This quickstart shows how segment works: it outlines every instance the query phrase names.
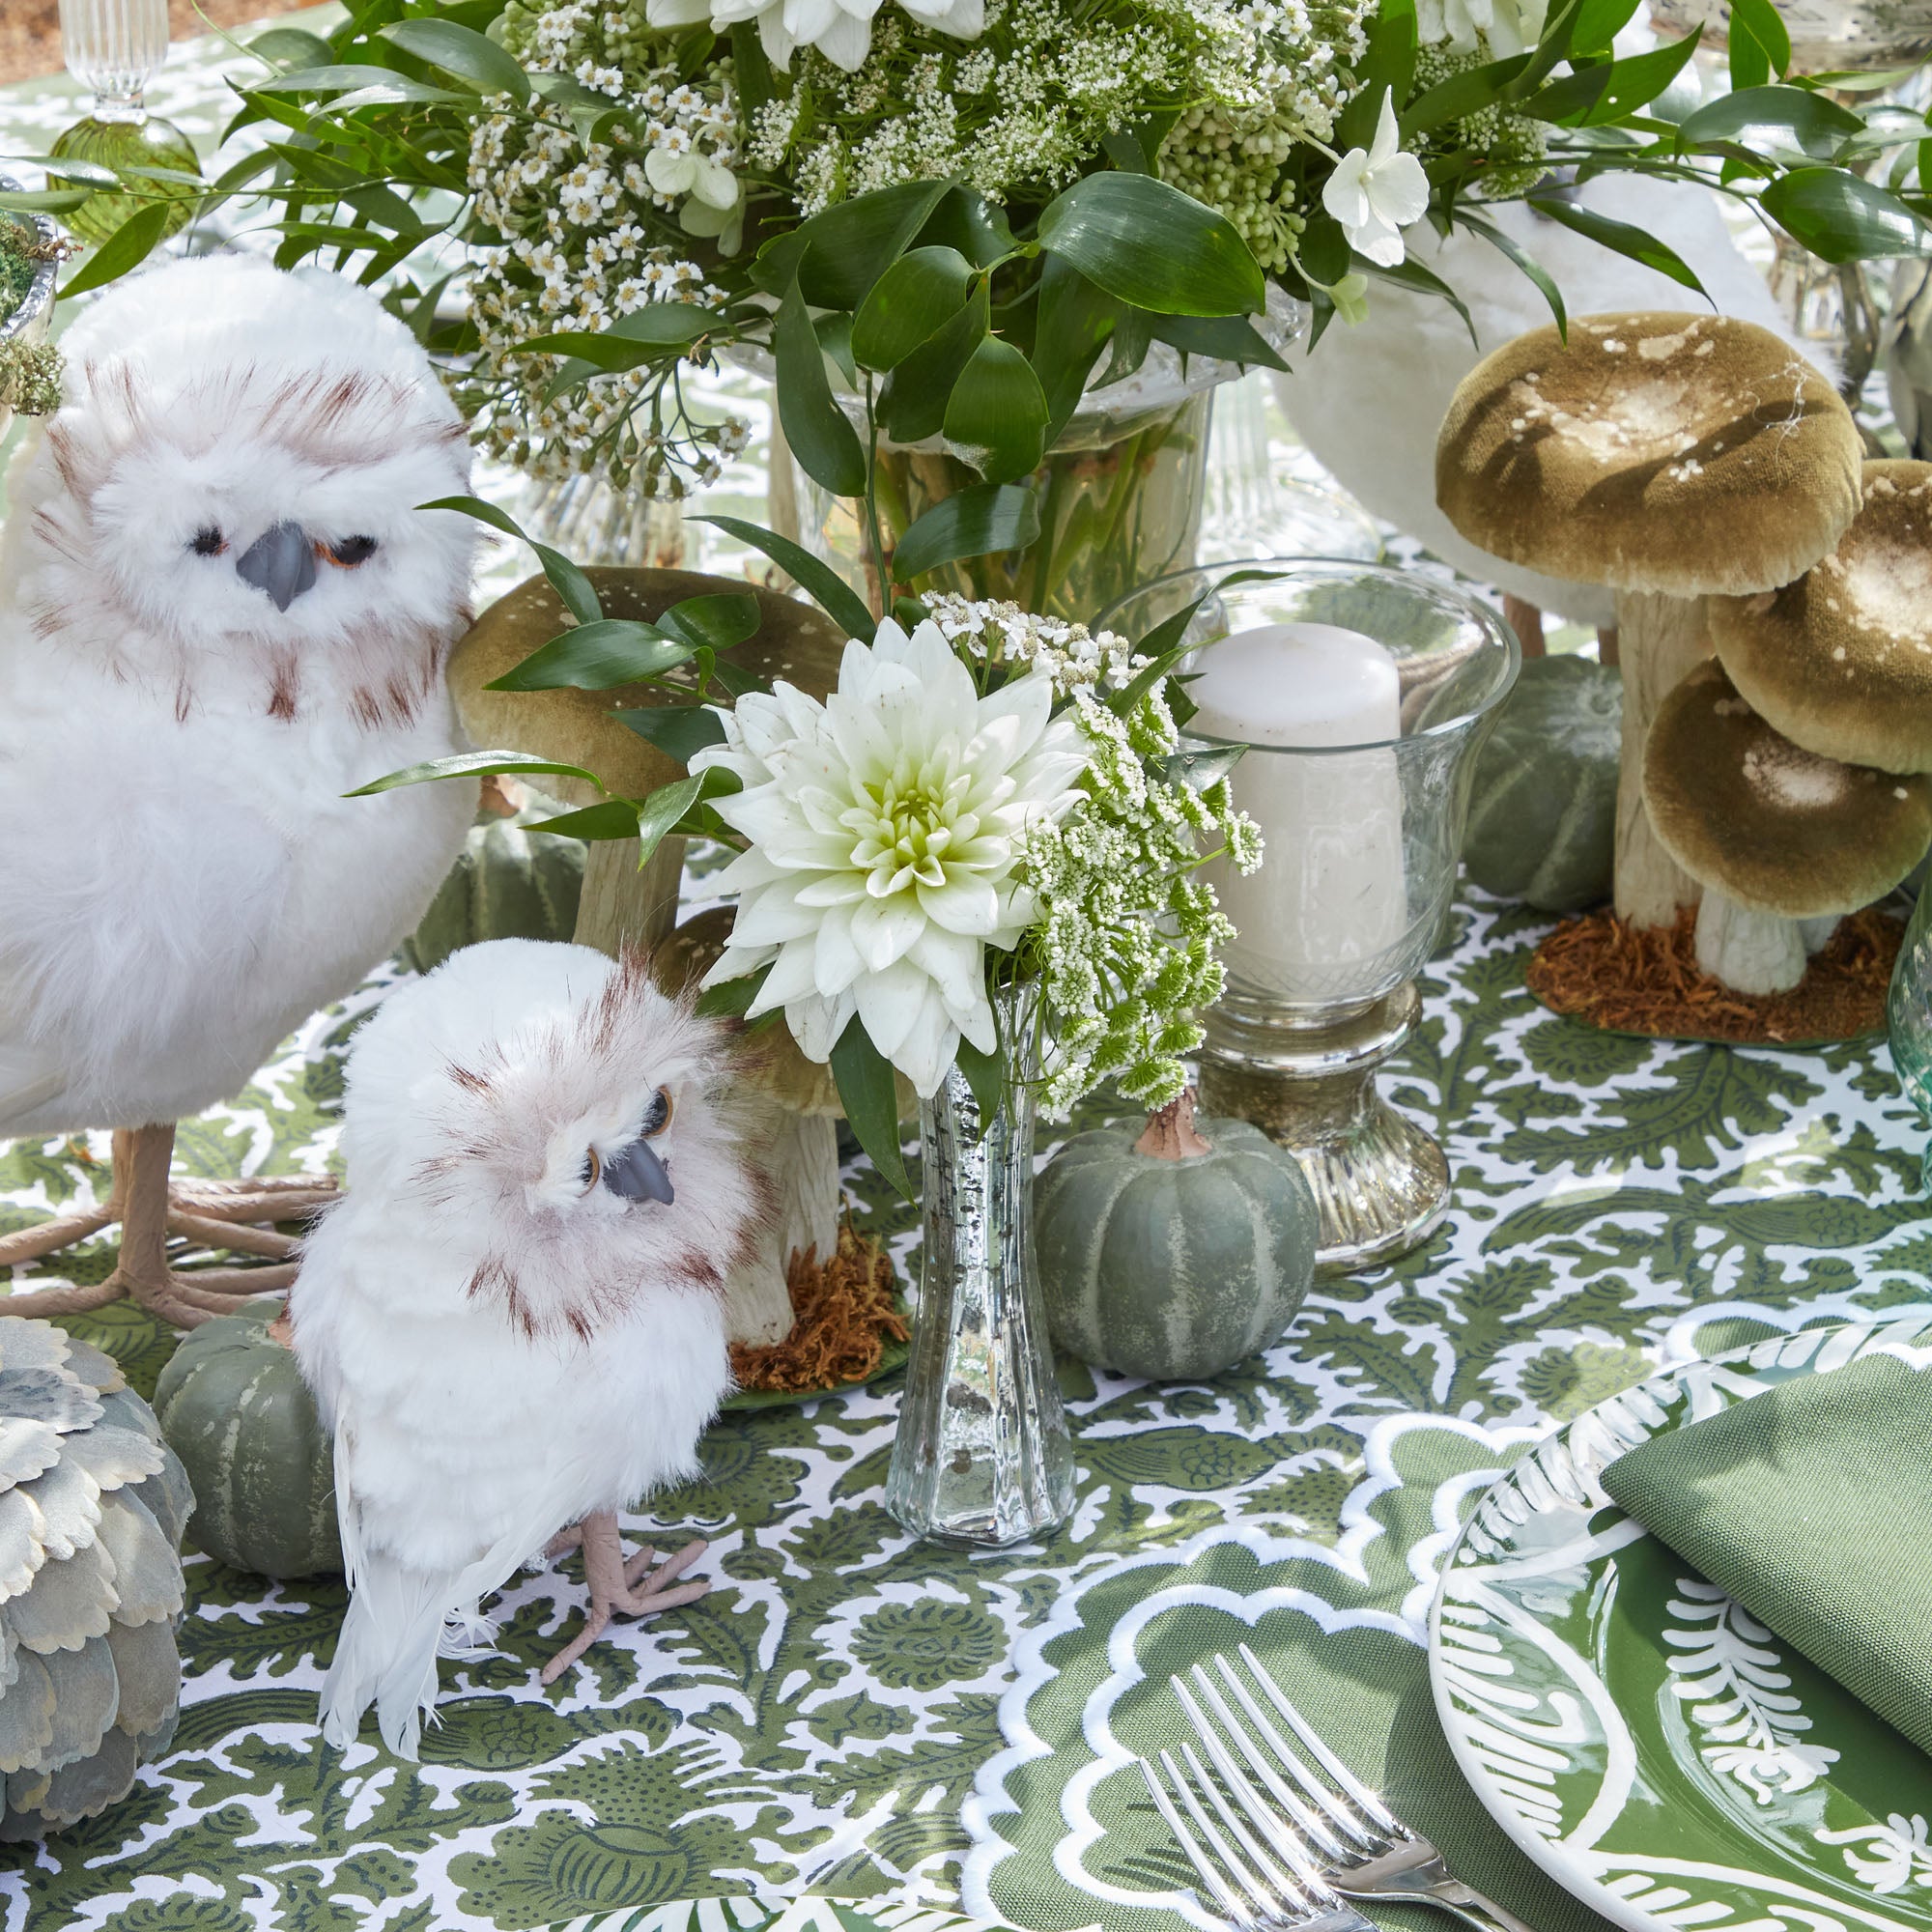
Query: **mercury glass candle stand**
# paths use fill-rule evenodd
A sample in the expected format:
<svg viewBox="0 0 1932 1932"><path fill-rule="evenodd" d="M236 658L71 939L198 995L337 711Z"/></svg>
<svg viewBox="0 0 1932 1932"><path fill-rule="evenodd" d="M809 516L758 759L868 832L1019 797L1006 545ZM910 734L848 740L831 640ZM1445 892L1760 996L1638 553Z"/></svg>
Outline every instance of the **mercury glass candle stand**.
<svg viewBox="0 0 1932 1932"><path fill-rule="evenodd" d="M84 242L103 242L136 213L160 201L173 203L162 228L162 239L185 225L199 197L200 163L189 138L170 123L147 113L144 89L165 60L169 39L167 0L60 0L63 56L67 69L95 93L94 111L57 136L50 153L56 157L96 162L111 168L140 167L196 179L180 181L146 177L140 193L99 189L62 218Z"/></svg>
<svg viewBox="0 0 1932 1932"><path fill-rule="evenodd" d="M1368 742L1248 746L1232 777L1235 799L1258 818L1272 857L1247 881L1218 864L1209 871L1238 930L1226 952L1227 992L1206 1015L1199 1081L1203 1109L1252 1121L1294 1154L1313 1189L1321 1220L1317 1271L1331 1275L1376 1266L1418 1244L1442 1217L1450 1197L1447 1162L1438 1142L1381 1096L1376 1075L1409 1036L1421 1006L1414 980L1437 944L1454 895L1475 755L1516 676L1520 657L1515 635L1488 606L1426 576L1350 560L1255 560L1183 572L1151 584L1103 614L1104 627L1137 638L1200 598L1185 639L1200 646L1185 668L1202 671L1218 641L1276 625L1335 627L1378 642L1395 660L1397 733ZM1238 740L1193 730L1185 744L1199 758L1219 761ZM1268 572L1265 580L1217 586L1243 571Z"/></svg>

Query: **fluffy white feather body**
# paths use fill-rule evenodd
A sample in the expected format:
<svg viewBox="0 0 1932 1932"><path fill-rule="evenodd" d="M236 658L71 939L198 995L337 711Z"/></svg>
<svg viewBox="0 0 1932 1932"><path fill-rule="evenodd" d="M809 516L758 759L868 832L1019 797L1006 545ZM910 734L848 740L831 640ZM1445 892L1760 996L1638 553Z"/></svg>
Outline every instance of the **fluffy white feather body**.
<svg viewBox="0 0 1932 1932"><path fill-rule="evenodd" d="M1614 598L1604 588L1562 582L1492 557L1459 536L1434 500L1436 434L1458 384L1486 354L1552 318L1542 294L1492 242L1460 228L1444 241L1425 221L1406 231L1411 258L1452 286L1468 305L1477 342L1446 301L1382 284L1370 287L1367 319L1352 327L1334 320L1315 350L1294 355L1295 372L1274 378L1281 406L1313 454L1364 506L1465 574L1580 623L1605 627L1615 622ZM1760 324L1817 362L1819 345L1799 340L1760 272L1739 251L1712 191L1695 185L1608 174L1585 185L1575 197L1582 206L1663 240L1694 269L1720 312ZM1637 309L1702 309L1693 291L1574 233L1520 202L1501 202L1478 211L1551 274L1572 316Z"/></svg>
<svg viewBox="0 0 1932 1932"><path fill-rule="evenodd" d="M291 1301L297 1353L334 1437L339 1521L354 1595L322 1700L326 1737L345 1746L372 1700L390 1748L413 1756L421 1714L434 1704L438 1650L447 1618L466 1619L561 1529L696 1473L696 1443L729 1385L723 1305L724 1274L770 1207L752 1169L729 1096L725 1036L654 989L640 964L572 946L503 940L462 950L429 978L393 995L357 1036L350 1057L342 1142L349 1192L311 1237ZM616 1159L663 1088L669 1097L669 1122L653 1140L676 1191L673 1202L624 1200L585 1179L587 1153Z"/></svg>
<svg viewBox="0 0 1932 1932"><path fill-rule="evenodd" d="M192 1115L236 1093L296 1023L346 992L409 931L450 864L476 806L473 787L455 782L352 800L342 794L388 771L461 749L442 677L443 655L466 621L474 527L459 515L415 507L468 488L463 425L410 333L351 283L282 275L257 260L218 257L176 264L113 288L67 332L68 400L14 462L0 554L0 815L10 827L8 914L0 925L0 1136L162 1122ZM282 525L313 539L313 584L283 608L235 567L258 537ZM328 546L372 543L360 563L340 564Z"/></svg>

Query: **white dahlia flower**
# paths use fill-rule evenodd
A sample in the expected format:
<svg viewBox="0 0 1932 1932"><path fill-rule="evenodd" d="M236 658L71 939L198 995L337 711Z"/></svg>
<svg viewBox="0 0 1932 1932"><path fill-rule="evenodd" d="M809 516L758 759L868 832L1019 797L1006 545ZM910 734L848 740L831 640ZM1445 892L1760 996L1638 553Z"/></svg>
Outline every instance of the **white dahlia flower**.
<svg viewBox="0 0 1932 1932"><path fill-rule="evenodd" d="M1021 833L1069 810L1088 753L1072 718L1051 719L1052 681L1035 671L983 697L935 624L923 622L910 635L887 619L871 644L847 643L837 690L823 705L781 681L771 696L746 695L724 718L726 741L693 757L693 772L718 766L738 776L744 790L714 801L718 814L752 842L717 882L739 900L730 943L706 984L772 967L750 1014L780 1009L807 1057L824 1063L855 1013L879 1052L929 1097L952 1065L960 1037L990 1053L998 1038L985 986L985 948L1011 950L1040 910L1014 874Z"/></svg>

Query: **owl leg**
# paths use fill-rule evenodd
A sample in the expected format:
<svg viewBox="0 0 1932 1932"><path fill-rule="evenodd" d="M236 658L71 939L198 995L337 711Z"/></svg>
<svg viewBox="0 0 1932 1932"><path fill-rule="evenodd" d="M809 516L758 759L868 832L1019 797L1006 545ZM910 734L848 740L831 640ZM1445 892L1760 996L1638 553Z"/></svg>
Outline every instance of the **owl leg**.
<svg viewBox="0 0 1932 1932"><path fill-rule="evenodd" d="M696 1579L672 1589L665 1587L709 1547L699 1538L653 1570L648 1569L656 1551L648 1547L627 1561L613 1512L601 1512L589 1514L576 1529L582 1548L590 1605L581 1633L552 1658L540 1674L540 1683L552 1684L603 1634L615 1611L638 1617L693 1603L709 1591L708 1579Z"/></svg>

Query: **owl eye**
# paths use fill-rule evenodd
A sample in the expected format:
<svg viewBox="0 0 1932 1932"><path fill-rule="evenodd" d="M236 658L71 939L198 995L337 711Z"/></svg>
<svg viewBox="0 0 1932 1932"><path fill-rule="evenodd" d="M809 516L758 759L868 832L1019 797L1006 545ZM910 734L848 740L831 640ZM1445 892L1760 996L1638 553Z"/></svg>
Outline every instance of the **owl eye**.
<svg viewBox="0 0 1932 1932"><path fill-rule="evenodd" d="M586 1151L580 1174L583 1193L587 1194L596 1186L602 1172L601 1158L594 1147Z"/></svg>
<svg viewBox="0 0 1932 1932"><path fill-rule="evenodd" d="M644 1138L652 1138L662 1133L669 1124L673 1110L672 1096L667 1087L659 1087L645 1112L640 1131Z"/></svg>
<svg viewBox="0 0 1932 1932"><path fill-rule="evenodd" d="M377 539L364 535L354 535L327 545L327 554L332 561L345 568L354 568L363 563L377 552L379 544Z"/></svg>
<svg viewBox="0 0 1932 1932"><path fill-rule="evenodd" d="M210 556L219 554L226 547L226 541L219 527L211 525L202 526L190 541L188 548L197 555Z"/></svg>

